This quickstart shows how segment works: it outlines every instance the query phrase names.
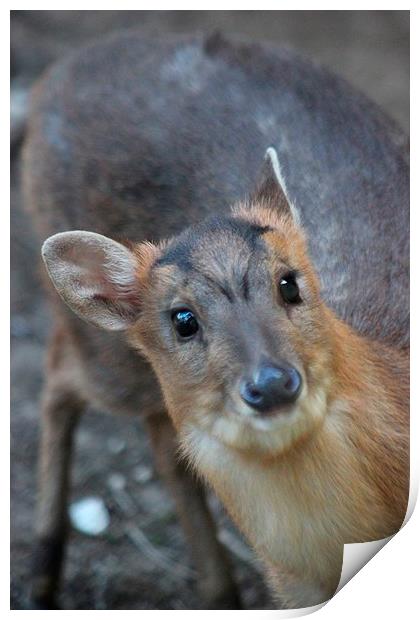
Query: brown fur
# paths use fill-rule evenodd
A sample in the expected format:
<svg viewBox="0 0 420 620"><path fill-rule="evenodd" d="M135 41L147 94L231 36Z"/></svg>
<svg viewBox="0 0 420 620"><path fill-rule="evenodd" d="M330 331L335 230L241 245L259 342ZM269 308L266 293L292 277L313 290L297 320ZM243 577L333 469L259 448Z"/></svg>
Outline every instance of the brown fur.
<svg viewBox="0 0 420 620"><path fill-rule="evenodd" d="M173 429L161 414L167 408L189 459L214 488L265 564L270 579L282 600L291 606L314 604L331 595L339 579L343 542L378 539L396 531L404 518L408 481L408 154L406 138L383 113L340 79L289 52L269 46L199 36L147 41L132 31L90 47L56 65L35 90L24 155L25 198L42 240L50 237L45 257L58 291L86 323L55 301L58 326L55 362L49 367L44 400L39 535L45 543L42 566L56 566L62 554L50 550L62 544L71 439L74 424L85 402L116 414L145 415L162 474L172 489L199 571L199 582L210 605L224 597L238 603L227 565L213 532L200 488L182 465L176 465ZM296 367L304 379L299 399L265 419L246 407L238 395L238 381L264 358ZM174 333L170 312L181 304L194 310L201 325L197 337L182 344ZM294 307L282 302L277 282L293 268L303 301ZM70 252L65 252L55 236L65 230L96 232L96 248L104 262L82 261L93 235L72 233ZM261 179L256 183L262 154L270 144L277 149L281 167L266 159ZM112 315L117 319L108 334L93 327ZM50 573L41 581L43 597L56 586ZM107 237L122 240L132 252L131 256ZM148 364L132 348L142 351ZM169 240L152 245L147 240Z"/></svg>

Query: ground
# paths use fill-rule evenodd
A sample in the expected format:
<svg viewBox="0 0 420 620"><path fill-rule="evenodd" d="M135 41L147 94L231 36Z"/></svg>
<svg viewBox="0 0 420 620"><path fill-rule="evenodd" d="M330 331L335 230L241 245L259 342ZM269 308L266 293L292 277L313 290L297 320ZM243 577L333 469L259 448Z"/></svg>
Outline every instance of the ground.
<svg viewBox="0 0 420 620"><path fill-rule="evenodd" d="M408 126L408 12L353 12L141 11L13 11L11 33L12 59L12 120L13 138L11 186L11 338L11 608L20 609L28 607L28 588L36 487L37 446L39 433L38 402L41 385L45 342L48 334L49 316L39 281L39 250L31 232L31 223L22 209L20 186L20 148L28 88L51 61L93 37L117 28L135 26L144 32L174 32L218 29L240 33L255 40L268 40L295 47L340 73L376 101L407 130ZM77 434L71 501L92 495L103 498L111 517L110 528L101 536L92 538L72 530L60 598L60 607L70 609L192 609L200 604L194 592L194 575L170 499L154 471L149 446L140 421L116 419L90 410L83 419ZM245 609L271 609L273 603L252 553L228 519L215 498L209 497L218 518L221 538L230 550Z"/></svg>

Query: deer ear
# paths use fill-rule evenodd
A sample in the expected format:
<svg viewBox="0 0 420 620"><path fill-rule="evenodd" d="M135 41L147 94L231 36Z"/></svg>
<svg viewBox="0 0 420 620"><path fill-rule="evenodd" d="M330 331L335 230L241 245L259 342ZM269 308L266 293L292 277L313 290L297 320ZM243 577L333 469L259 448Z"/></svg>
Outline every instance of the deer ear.
<svg viewBox="0 0 420 620"><path fill-rule="evenodd" d="M281 170L276 149L270 146L266 152L255 192L251 195L251 203L264 203L271 207L274 207L285 214L289 215L294 219L296 223L299 223L299 215L296 208L288 197L285 182Z"/></svg>
<svg viewBox="0 0 420 620"><path fill-rule="evenodd" d="M137 273L138 265L135 254L119 243L96 233L80 231L72 231L57 234L47 239L42 248L42 255L49 275L57 291L70 308L79 316L95 326L110 330L124 330L134 323L138 317L140 308L140 284Z"/></svg>

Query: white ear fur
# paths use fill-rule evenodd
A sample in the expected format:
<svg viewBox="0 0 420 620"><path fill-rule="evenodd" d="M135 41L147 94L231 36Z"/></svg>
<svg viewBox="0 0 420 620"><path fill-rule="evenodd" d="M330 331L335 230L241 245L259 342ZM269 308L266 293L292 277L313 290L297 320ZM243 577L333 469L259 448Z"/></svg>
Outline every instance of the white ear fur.
<svg viewBox="0 0 420 620"><path fill-rule="evenodd" d="M269 162L276 180L277 181L286 197L288 198L285 182L282 173L276 149L273 147L269 147L266 151L265 156L265 160Z"/></svg>
<svg viewBox="0 0 420 620"><path fill-rule="evenodd" d="M263 174L265 178L265 181L271 178L271 180L275 181L289 208L291 214L296 224L300 223L299 213L295 206L290 199L288 194L286 185L279 161L277 152L274 147L269 147L266 151L264 159Z"/></svg>
<svg viewBox="0 0 420 620"><path fill-rule="evenodd" d="M54 235L45 241L42 248L42 256L51 279L60 296L77 315L94 325L110 330L124 330L136 321L139 310L139 295L136 274L136 263L133 254L125 247L119 243L96 233L81 231L71 231Z"/></svg>

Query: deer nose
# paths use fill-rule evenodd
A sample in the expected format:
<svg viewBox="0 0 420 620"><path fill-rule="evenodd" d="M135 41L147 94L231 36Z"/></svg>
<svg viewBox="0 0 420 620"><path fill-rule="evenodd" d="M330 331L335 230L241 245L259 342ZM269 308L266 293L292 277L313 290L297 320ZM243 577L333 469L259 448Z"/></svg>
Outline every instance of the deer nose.
<svg viewBox="0 0 420 620"><path fill-rule="evenodd" d="M239 389L241 397L246 404L256 410L262 413L268 413L281 405L294 402L297 398L300 392L302 385L302 379L300 373L293 367L284 365L279 366L264 361L256 370L251 377L245 378L241 380Z"/></svg>

